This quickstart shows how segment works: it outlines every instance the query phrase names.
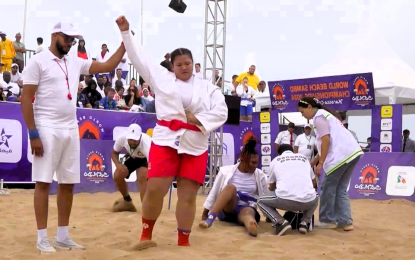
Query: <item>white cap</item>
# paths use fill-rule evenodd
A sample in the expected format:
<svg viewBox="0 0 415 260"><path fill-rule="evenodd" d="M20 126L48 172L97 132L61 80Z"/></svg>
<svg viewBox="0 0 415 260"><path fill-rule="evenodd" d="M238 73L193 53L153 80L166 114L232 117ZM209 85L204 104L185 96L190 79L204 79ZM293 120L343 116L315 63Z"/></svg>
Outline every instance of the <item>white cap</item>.
<svg viewBox="0 0 415 260"><path fill-rule="evenodd" d="M307 128L308 127L312 129L312 125L310 124L305 124L304 128Z"/></svg>
<svg viewBox="0 0 415 260"><path fill-rule="evenodd" d="M52 35L54 33L63 33L63 34L77 38L79 38L81 37L78 32L74 27L71 21L61 21L55 25L52 31Z"/></svg>
<svg viewBox="0 0 415 260"><path fill-rule="evenodd" d="M16 67L14 66L19 67L19 65L15 63L14 63L10 66L12 67Z"/></svg>
<svg viewBox="0 0 415 260"><path fill-rule="evenodd" d="M142 132L142 131L141 127L137 124L131 124L128 128L127 134L125 138L137 141L140 140Z"/></svg>

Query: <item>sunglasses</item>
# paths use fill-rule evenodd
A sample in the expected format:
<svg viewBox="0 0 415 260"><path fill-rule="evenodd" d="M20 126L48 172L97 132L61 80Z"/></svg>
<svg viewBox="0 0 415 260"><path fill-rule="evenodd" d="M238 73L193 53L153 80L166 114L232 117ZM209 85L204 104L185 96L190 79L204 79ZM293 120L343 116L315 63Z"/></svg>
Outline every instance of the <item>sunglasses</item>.
<svg viewBox="0 0 415 260"><path fill-rule="evenodd" d="M62 36L63 37L65 42L67 43L71 43L75 41L75 38L62 33L57 33L57 34Z"/></svg>

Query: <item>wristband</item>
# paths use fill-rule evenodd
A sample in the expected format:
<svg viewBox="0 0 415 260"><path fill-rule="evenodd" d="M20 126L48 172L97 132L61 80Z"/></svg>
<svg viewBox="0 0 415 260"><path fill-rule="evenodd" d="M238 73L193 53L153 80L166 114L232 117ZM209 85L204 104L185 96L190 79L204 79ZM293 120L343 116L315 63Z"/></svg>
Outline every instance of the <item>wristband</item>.
<svg viewBox="0 0 415 260"><path fill-rule="evenodd" d="M29 138L30 140L34 139L38 139L39 137L39 133L37 129L32 129L34 130L28 130L29 136Z"/></svg>

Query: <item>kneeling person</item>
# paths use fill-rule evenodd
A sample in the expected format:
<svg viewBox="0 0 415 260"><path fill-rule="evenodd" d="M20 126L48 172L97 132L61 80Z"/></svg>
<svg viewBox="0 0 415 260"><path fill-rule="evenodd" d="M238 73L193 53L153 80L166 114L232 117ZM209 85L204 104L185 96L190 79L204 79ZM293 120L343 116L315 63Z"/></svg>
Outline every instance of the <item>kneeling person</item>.
<svg viewBox="0 0 415 260"><path fill-rule="evenodd" d="M299 226L299 233L306 234L313 215L318 203L318 199L313 184L316 186L315 177L308 160L304 155L298 154L294 154L291 145L284 144L279 147L278 152L279 156L272 161L270 167L270 173L268 181L270 190L275 192L275 196L267 196L261 197L258 201L258 205L261 210L267 217L271 219L275 228L275 233L280 236L284 234L287 230L291 229L290 223L281 216L276 209L288 211L303 211L303 217Z"/></svg>
<svg viewBox="0 0 415 260"><path fill-rule="evenodd" d="M127 184L125 180L129 178L132 172L137 171L137 180L141 201L143 200L147 185L147 179L148 163L149 151L151 144L151 137L146 134L142 133L142 130L140 126L136 124L131 124L128 129L128 131L121 135L115 142L111 156L116 168L114 175L114 181L118 190L119 190L123 197L115 202L113 208L113 212L126 211L131 211L136 212L136 209L129 194ZM123 147L126 151L126 156L122 159L123 163L119 161L119 155Z"/></svg>
<svg viewBox="0 0 415 260"><path fill-rule="evenodd" d="M261 170L257 169L258 163L258 155L255 150L256 140L252 137L243 148L240 159L240 163L234 165L221 167L219 172L216 178L212 189L204 204L204 210L202 216L202 222L198 225L203 228L209 228L217 217L222 221L232 222L240 225L244 225L251 236L257 236L259 226L260 216L256 208L256 204L258 196L264 196L268 193L266 176Z"/></svg>

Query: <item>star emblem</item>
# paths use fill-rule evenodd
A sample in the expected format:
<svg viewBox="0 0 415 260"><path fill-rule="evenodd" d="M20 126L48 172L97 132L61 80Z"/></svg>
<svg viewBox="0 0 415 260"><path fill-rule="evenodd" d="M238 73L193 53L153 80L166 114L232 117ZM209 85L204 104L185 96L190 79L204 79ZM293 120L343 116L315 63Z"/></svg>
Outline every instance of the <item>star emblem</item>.
<svg viewBox="0 0 415 260"><path fill-rule="evenodd" d="M13 136L11 135L6 135L5 132L4 128L3 128L0 135L0 145L4 145L3 144L8 148L9 148L8 140Z"/></svg>

